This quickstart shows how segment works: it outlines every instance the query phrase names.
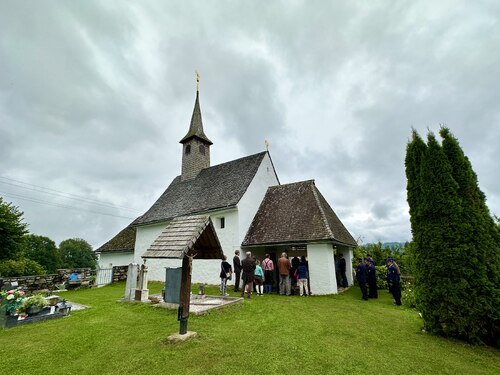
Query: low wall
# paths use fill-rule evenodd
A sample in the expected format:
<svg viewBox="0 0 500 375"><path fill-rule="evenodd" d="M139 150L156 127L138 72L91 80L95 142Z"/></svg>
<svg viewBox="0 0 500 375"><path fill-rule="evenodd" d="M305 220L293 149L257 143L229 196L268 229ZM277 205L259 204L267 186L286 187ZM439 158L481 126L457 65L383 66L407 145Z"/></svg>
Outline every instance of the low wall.
<svg viewBox="0 0 500 375"><path fill-rule="evenodd" d="M18 287L26 291L49 290L57 290L57 285L65 283L68 279L70 274L74 273L83 274L82 282L88 282L95 271L89 268L77 268L73 269L61 269L57 270L57 274L30 276L10 277L0 278L0 288L6 283L18 282Z"/></svg>
<svg viewBox="0 0 500 375"><path fill-rule="evenodd" d="M127 278L128 266L113 266L113 277L112 281L113 283L121 281L126 281Z"/></svg>

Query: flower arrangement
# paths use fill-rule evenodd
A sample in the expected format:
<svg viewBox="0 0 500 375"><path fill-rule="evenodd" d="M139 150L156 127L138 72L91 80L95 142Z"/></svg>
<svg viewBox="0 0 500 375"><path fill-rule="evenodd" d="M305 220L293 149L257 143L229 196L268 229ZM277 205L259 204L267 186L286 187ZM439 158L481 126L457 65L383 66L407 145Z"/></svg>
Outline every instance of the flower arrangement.
<svg viewBox="0 0 500 375"><path fill-rule="evenodd" d="M25 297L24 298L25 292L21 290L13 289L14 290L2 291L0 293L0 301L2 304L5 303L5 309L7 313L11 315L15 315L21 307L24 301Z"/></svg>

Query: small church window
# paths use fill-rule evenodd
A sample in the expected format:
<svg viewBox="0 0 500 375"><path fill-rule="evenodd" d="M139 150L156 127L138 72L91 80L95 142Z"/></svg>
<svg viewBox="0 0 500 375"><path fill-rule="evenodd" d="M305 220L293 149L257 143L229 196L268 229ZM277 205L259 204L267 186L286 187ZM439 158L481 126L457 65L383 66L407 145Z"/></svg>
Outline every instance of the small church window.
<svg viewBox="0 0 500 375"><path fill-rule="evenodd" d="M199 152L203 155L205 155L205 149L204 145L199 145Z"/></svg>
<svg viewBox="0 0 500 375"><path fill-rule="evenodd" d="M185 153L186 155L190 154L191 150L191 145L186 145L185 149Z"/></svg>
<svg viewBox="0 0 500 375"><path fill-rule="evenodd" d="M225 228L225 217L221 217L220 220L220 227L221 229Z"/></svg>

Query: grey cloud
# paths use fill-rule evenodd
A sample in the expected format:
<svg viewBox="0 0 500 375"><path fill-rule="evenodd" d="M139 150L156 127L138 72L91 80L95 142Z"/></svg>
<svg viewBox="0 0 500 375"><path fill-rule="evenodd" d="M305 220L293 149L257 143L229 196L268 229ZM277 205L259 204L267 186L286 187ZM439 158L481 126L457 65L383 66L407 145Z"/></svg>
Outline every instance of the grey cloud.
<svg viewBox="0 0 500 375"><path fill-rule="evenodd" d="M87 1L66 3L46 2L35 10L29 3L9 3L0 14L0 166L4 175L145 211L180 170L180 147L177 142L187 130L194 101L194 69L201 71L201 107L207 136L216 135L213 151L223 161L245 156L228 150L228 141L239 145L230 149L248 154L263 150L263 139L271 140L271 155L282 183L312 178L348 228L366 242L380 240L409 240L410 234L405 193L404 152L412 125L422 134L446 122L471 159L493 213L500 214L497 171L500 151L496 144L500 134L497 92L500 82L499 22L500 7L496 2L466 3L442 2L431 5L421 2L391 4L358 2L273 2L268 4L221 2L171 2L149 1L137 3ZM52 208L18 200L33 230L58 240L75 236L88 238L95 246L102 244L130 220ZM126 216L120 209L105 212Z"/></svg>

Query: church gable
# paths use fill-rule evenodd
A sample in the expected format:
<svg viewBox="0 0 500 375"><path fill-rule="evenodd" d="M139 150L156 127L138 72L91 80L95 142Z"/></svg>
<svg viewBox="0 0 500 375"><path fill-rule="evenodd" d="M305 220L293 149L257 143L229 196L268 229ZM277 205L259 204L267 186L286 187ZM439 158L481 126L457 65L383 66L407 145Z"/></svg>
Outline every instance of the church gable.
<svg viewBox="0 0 500 375"><path fill-rule="evenodd" d="M255 175L266 153L263 152L204 169L193 179L182 181L181 176L177 176L162 195L145 214L135 221L136 225L152 224L181 216L204 212L217 209L235 207L244 194Z"/></svg>

